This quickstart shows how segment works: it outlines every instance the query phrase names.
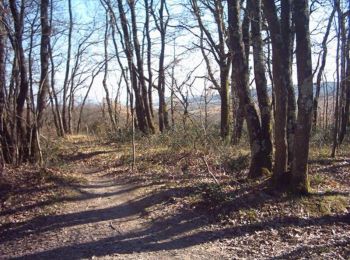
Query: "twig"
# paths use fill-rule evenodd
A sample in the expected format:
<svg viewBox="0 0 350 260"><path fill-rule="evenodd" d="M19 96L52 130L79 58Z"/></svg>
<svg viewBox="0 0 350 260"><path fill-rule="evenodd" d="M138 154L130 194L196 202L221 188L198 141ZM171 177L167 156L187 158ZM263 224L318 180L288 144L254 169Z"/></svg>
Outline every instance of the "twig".
<svg viewBox="0 0 350 260"><path fill-rule="evenodd" d="M203 156L202 159L205 165L206 165L207 171L211 176L214 180L217 185L221 185L220 184L215 176L210 169L206 159L205 160L205 156Z"/></svg>

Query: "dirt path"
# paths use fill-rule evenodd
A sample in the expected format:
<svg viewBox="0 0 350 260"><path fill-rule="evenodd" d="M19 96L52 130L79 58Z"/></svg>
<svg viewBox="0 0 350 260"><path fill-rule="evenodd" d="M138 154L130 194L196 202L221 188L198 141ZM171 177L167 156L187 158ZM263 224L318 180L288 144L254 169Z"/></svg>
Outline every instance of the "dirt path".
<svg viewBox="0 0 350 260"><path fill-rule="evenodd" d="M21 226L13 228L7 232L1 242L0 250L2 258L45 259L92 259L96 258L111 259L225 259L224 251L210 242L204 243L204 237L198 236L191 238L194 229L200 225L201 221L200 217L189 214L174 216L170 219L154 220L145 209L169 197L165 194L145 194L145 188L127 184L119 185L111 177L105 176L97 169L85 169L83 174L88 181L80 187L81 196L73 201L61 204L61 210L55 215L35 218Z"/></svg>
<svg viewBox="0 0 350 260"><path fill-rule="evenodd" d="M60 203L51 205L51 200L34 198L28 205L11 205L7 211L0 211L0 230L0 259L161 259L340 259L347 259L350 254L350 215L347 210L340 214L325 215L319 217L305 216L303 208L294 205L293 201L286 201L262 192L254 193L238 188L232 204L234 214L228 223L211 222L203 209L194 210L192 206L183 202L193 195L193 189L179 185L172 186L165 183L141 181L128 173L119 148L104 144L98 146L93 143L81 143L79 149L71 149L61 158L66 164L52 170L56 175L65 174L84 178L86 181L69 184L75 193L66 195ZM344 165L348 167L348 161L343 160L341 165L331 165L334 169L339 170L339 179L348 180L349 171L341 169ZM59 208L52 213L44 211L47 205ZM135 180L132 185L127 183L131 179ZM337 171L328 173L337 176ZM31 210L37 211L35 215Z"/></svg>

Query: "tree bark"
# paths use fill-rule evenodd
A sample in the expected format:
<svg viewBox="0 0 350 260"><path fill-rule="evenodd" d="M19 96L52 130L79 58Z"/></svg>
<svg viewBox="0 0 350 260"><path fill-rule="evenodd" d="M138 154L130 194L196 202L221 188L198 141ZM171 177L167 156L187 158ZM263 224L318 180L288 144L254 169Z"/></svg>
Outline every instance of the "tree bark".
<svg viewBox="0 0 350 260"><path fill-rule="evenodd" d="M286 179L287 165L287 138L286 134L287 122L287 110L288 94L287 87L290 70L289 69L288 62L290 53L284 45L283 38L281 31L281 24L277 14L277 10L274 1L267 0L263 0L264 12L267 19L272 41L272 50L273 76L275 95L275 135L275 162L273 172L274 179L277 185L279 185Z"/></svg>
<svg viewBox="0 0 350 260"><path fill-rule="evenodd" d="M136 55L137 69L138 77L140 85L141 91L141 96L143 100L144 109L145 117L146 115L147 128L147 132L152 133L156 132L155 131L150 110L148 99L148 92L146 86L144 74L143 63L142 56L141 58L140 46L137 34L137 24L136 19L135 4L135 0L129 0L128 3L130 8L131 14L131 26L133 38L134 47L135 55Z"/></svg>
<svg viewBox="0 0 350 260"><path fill-rule="evenodd" d="M66 65L65 76L63 86L62 107L62 118L63 126L65 133L69 133L67 117L67 97L69 85L68 82L69 81L70 65L72 42L73 21L72 7L71 0L68 0L69 23L68 33L67 54Z"/></svg>
<svg viewBox="0 0 350 260"><path fill-rule="evenodd" d="M322 75L323 75L326 63L326 60L328 52L327 44L330 31L336 9L334 8L329 18L326 31L322 42L322 49L323 53L322 54L321 65L318 72L316 82L316 91L313 103L313 127L315 130L317 126L318 108L318 102L320 94L321 87L321 83Z"/></svg>
<svg viewBox="0 0 350 260"><path fill-rule="evenodd" d="M48 16L49 0L41 0L40 10L41 32L40 58L41 71L39 88L37 100L37 108L35 124L33 133L32 150L32 155L34 160L37 161L42 160L42 156L40 148L40 132L43 122L43 113L46 107L47 101L47 97L50 86L49 83L49 50L51 29L50 26Z"/></svg>
<svg viewBox="0 0 350 260"><path fill-rule="evenodd" d="M19 92L16 101L16 121L17 133L18 159L18 163L28 160L29 150L28 142L26 134L25 115L24 107L26 99L28 94L29 86L28 78L27 69L24 50L23 45L23 40L24 18L25 5L24 0L21 0L20 11L17 10L16 0L11 0L9 2L12 15L14 23L15 48L16 56L17 57L20 75Z"/></svg>
<svg viewBox="0 0 350 260"><path fill-rule="evenodd" d="M295 2L294 11L295 19L296 41L296 57L297 65L298 87L299 92L298 99L298 108L297 125L295 133L294 157L292 167L292 177L291 186L294 191L299 194L307 194L309 191L308 168L309 144L312 117L313 97L313 80L312 65L311 48L309 26L309 9L307 0L300 0Z"/></svg>
<svg viewBox="0 0 350 260"><path fill-rule="evenodd" d="M271 170L271 159L265 154L264 145L262 142L260 120L258 114L250 97L248 77L248 69L242 36L242 30L240 20L240 5L238 0L228 0L228 19L230 38L230 47L232 55L233 66L235 67L234 74L235 72L235 81L238 96L244 108L245 116L247 124L251 151L251 162L248 176L252 178L261 176Z"/></svg>
<svg viewBox="0 0 350 260"><path fill-rule="evenodd" d="M4 24L5 16L5 12L0 12L0 142L1 148L0 153L1 158L5 161L1 163L12 163L14 159L13 143L13 139L10 135L8 123L8 113L6 110L6 50L6 39L7 35L6 30ZM3 10L4 6L3 4L3 0L0 0L0 10Z"/></svg>
<svg viewBox="0 0 350 260"><path fill-rule="evenodd" d="M272 170L272 156L273 151L272 140L272 117L271 106L268 94L267 85L267 81L265 71L265 60L263 52L263 43L261 35L262 22L261 11L261 0L254 0L254 4L252 7L252 14L253 18L251 21L251 29L253 50L254 70L255 81L258 100L259 107L261 116L261 149L263 154L268 158L267 162L271 163L265 167L270 171Z"/></svg>

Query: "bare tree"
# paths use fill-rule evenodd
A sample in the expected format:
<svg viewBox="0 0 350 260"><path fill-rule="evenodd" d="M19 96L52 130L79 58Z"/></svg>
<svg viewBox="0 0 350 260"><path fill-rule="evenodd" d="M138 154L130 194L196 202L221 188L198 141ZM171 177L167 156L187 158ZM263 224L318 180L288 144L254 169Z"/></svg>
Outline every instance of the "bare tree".
<svg viewBox="0 0 350 260"><path fill-rule="evenodd" d="M211 16L213 16L215 22L214 26L218 35L214 35L209 29L210 25L205 24L202 19L203 13L198 4L198 0L191 0L192 9L197 21L200 31L200 48L207 67L209 79L213 84L214 86L219 92L221 100L221 125L220 123L221 131L221 137L226 139L229 135L229 77L231 62L231 55L227 49L226 45L227 39L227 29L224 20L224 8L221 0L205 1L200 0L199 2L205 7L204 12L209 12ZM219 68L220 76L219 82L215 77L208 54L209 53L213 57Z"/></svg>

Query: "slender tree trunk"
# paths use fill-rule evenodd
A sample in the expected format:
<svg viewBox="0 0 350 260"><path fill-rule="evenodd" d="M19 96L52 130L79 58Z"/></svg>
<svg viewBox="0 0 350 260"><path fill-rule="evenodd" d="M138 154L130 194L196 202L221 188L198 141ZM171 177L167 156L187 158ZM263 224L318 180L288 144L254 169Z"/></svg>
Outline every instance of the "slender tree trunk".
<svg viewBox="0 0 350 260"><path fill-rule="evenodd" d="M69 23L68 34L67 55L65 76L63 86L62 107L62 120L65 133L69 133L67 117L67 101L68 97L67 97L69 89L69 83L68 85L69 80L70 66L71 55L72 41L73 21L72 6L71 0L68 0Z"/></svg>
<svg viewBox="0 0 350 260"><path fill-rule="evenodd" d="M7 104L6 103L6 39L7 35L6 30L4 26L4 21L5 19L4 12L1 12L0 15L0 143L1 147L0 152L0 156L5 161L0 163L12 163L14 159L13 143L13 139L10 135L8 123L8 119L9 115L6 109ZM3 0L0 0L0 9L3 10Z"/></svg>
<svg viewBox="0 0 350 260"><path fill-rule="evenodd" d="M342 50L341 55L341 85L342 93L341 97L342 101L341 118L339 133L339 144L342 144L346 133L347 127L349 123L350 101L350 84L349 86L350 78L350 58L349 54L350 48L350 9L349 7L347 16L348 20L348 34L346 37L345 15L341 13L337 14L342 16L341 31ZM349 6L350 8L350 3Z"/></svg>
<svg viewBox="0 0 350 260"><path fill-rule="evenodd" d="M272 143L272 119L271 106L267 89L267 81L265 73L265 60L263 52L263 43L261 35L262 20L261 13L261 0L254 0L254 5L252 6L252 10L253 18L251 22L252 40L253 49L254 71L257 94L259 106L261 117L261 149L264 154L268 159L269 165L266 165L266 167L270 172L272 169L272 154L273 150Z"/></svg>
<svg viewBox="0 0 350 260"><path fill-rule="evenodd" d="M276 106L275 115L275 162L273 172L273 176L277 185L285 181L286 177L287 165L287 115L288 94L287 87L290 75L290 71L288 63L290 53L287 48L285 48L281 31L281 24L277 14L277 9L273 1L267 0L263 0L264 12L267 19L270 32L271 32L272 48L273 77L275 94L275 108Z"/></svg>
<svg viewBox="0 0 350 260"><path fill-rule="evenodd" d="M297 69L299 94L298 99L298 110L297 125L295 133L294 157L292 167L292 178L291 187L296 193L307 194L309 191L308 170L309 142L311 128L313 100L313 80L312 65L311 48L309 26L309 13L308 0L295 1L294 11L295 19L296 41L296 53Z"/></svg>
<svg viewBox="0 0 350 260"><path fill-rule="evenodd" d="M17 140L17 144L19 153L18 163L27 160L28 160L29 149L27 137L26 132L26 126L24 108L25 102L28 94L29 86L28 78L27 69L23 44L24 15L25 9L25 4L23 0L21 1L20 10L18 13L16 2L12 0L9 2L14 24L15 33L14 31L15 41L15 50L17 53L17 57L20 75L20 79L19 90L16 101Z"/></svg>
<svg viewBox="0 0 350 260"><path fill-rule="evenodd" d="M315 130L317 126L318 106L318 102L320 94L322 75L323 75L326 63L326 60L328 52L327 44L330 31L331 27L334 17L336 9L334 8L329 18L326 31L322 42L322 49L323 53L322 54L321 65L318 72L316 82L316 91L313 103L313 126Z"/></svg>
<svg viewBox="0 0 350 260"><path fill-rule="evenodd" d="M154 117L153 102L152 92L153 88L152 84L153 80L152 65L152 41L150 35L150 30L149 26L150 22L149 23L150 14L150 10L153 6L149 6L149 0L144 0L145 8L145 30L147 42L147 60L148 80L148 95L150 110L152 117Z"/></svg>
<svg viewBox="0 0 350 260"><path fill-rule="evenodd" d="M34 129L33 133L33 137L32 156L35 161L42 161L42 153L40 149L40 132L43 122L43 113L45 109L47 102L47 98L48 92L50 88L49 81L49 53L50 37L51 31L48 16L49 0L41 0L40 10L41 32L40 58L41 69L40 82L37 100L37 105L36 120Z"/></svg>
<svg viewBox="0 0 350 260"><path fill-rule="evenodd" d="M138 77L140 85L141 91L140 95L141 95L143 102L143 107L146 118L147 126L147 132L154 133L155 129L153 123L148 100L148 92L146 86L144 74L143 63L142 56L141 58L140 46L137 33L137 26L135 8L135 0L129 0L128 3L130 8L131 14L131 24L133 39L134 47L135 55L136 53L137 69Z"/></svg>
<svg viewBox="0 0 350 260"><path fill-rule="evenodd" d="M132 97L135 99L135 110L138 123L138 128L144 133L148 133L148 127L143 100L138 83L136 69L133 62L133 56L132 45L129 32L128 23L124 9L122 0L118 0L118 9L123 33L124 43L124 50L127 58L131 84L135 94L136 95ZM132 93L130 92L130 98ZM132 109L130 105L131 110Z"/></svg>
<svg viewBox="0 0 350 260"><path fill-rule="evenodd" d="M108 112L113 132L116 133L117 129L116 122L113 113L113 105L112 105L110 96L107 84L108 71L108 67L109 61L108 63L109 58L108 57L108 39L109 23L109 19L108 10L106 7L106 22L105 26L104 43L104 76L102 82L103 87L105 92L105 97L107 105Z"/></svg>
<svg viewBox="0 0 350 260"><path fill-rule="evenodd" d="M332 146L331 157L335 157L336 155L336 150L338 146L339 129L340 115L340 107L339 103L340 79L339 62L340 58L341 38L340 33L341 22L341 18L339 13L338 11L338 28L337 41L336 62L336 89L334 113L334 117L333 138L333 144ZM335 6L335 8L339 11L339 0L334 0Z"/></svg>
<svg viewBox="0 0 350 260"><path fill-rule="evenodd" d="M287 99L287 148L288 153L287 156L288 161L288 165L291 165L293 158L294 135L295 131L296 121L296 104L295 95L292 78L293 49L294 37L293 25L292 18L292 10L293 0L285 0L281 2L281 32L285 50L288 54L284 61L286 61L285 66L288 67L288 74L286 70L285 78L287 91L288 94Z"/></svg>
<svg viewBox="0 0 350 260"><path fill-rule="evenodd" d="M166 32L169 18L164 18L164 10L168 12L165 0L161 0L160 3L159 15L158 20L152 8L152 13L158 30L160 34L161 46L160 54L159 58L158 77L158 86L157 86L159 101L159 110L158 114L159 118L159 127L160 133L167 129L169 129L169 122L168 118L167 105L165 99L165 75L164 70L165 72L164 65L165 53L166 41L165 43L166 37Z"/></svg>
<svg viewBox="0 0 350 260"><path fill-rule="evenodd" d="M242 30L240 22L240 5L238 0L228 0L228 19L230 38L230 47L232 55L233 65L235 68L235 84L236 82L238 96L244 108L245 116L247 123L250 144L251 152L251 162L249 172L249 177L259 177L268 171L271 166L271 158L268 158L263 148L263 145L261 141L261 130L260 121L256 110L250 96L248 77L248 70L242 37Z"/></svg>

